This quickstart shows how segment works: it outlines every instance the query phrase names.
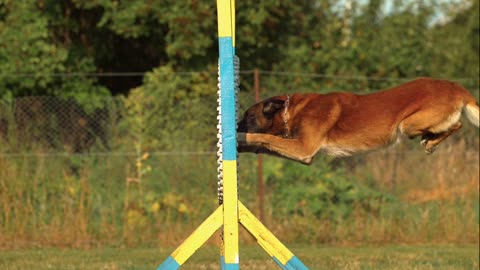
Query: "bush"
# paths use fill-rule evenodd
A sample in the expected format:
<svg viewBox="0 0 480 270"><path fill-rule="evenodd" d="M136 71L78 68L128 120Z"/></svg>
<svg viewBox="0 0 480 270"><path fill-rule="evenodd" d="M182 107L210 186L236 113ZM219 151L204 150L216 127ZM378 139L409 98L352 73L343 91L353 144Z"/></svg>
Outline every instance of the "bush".
<svg viewBox="0 0 480 270"><path fill-rule="evenodd" d="M281 209L286 216L296 215L301 216L313 216L317 219L326 219L336 222L342 220L351 216L354 211L360 211L372 213L378 213L385 202L392 202L394 197L390 195L376 190L374 186L371 187L358 183L347 177L342 169L333 169L331 159L319 157L321 158L308 168L303 165L292 162L283 162L277 161L265 165L266 176L268 183L276 187L273 197L273 204L275 209Z"/></svg>

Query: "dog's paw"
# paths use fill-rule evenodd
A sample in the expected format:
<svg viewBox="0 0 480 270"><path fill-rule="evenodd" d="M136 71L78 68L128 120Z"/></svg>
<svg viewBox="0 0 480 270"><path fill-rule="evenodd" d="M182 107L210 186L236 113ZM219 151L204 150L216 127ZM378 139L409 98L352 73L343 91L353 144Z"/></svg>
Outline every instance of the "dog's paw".
<svg viewBox="0 0 480 270"><path fill-rule="evenodd" d="M237 141L239 145L245 145L247 143L246 140L246 133L242 133L240 132L238 133L237 134Z"/></svg>
<svg viewBox="0 0 480 270"><path fill-rule="evenodd" d="M425 146L427 145L429 140L426 138L422 138L422 141L421 139L420 143L423 147L427 147Z"/></svg>
<svg viewBox="0 0 480 270"><path fill-rule="evenodd" d="M434 153L437 147L435 146L425 146L425 153L428 155L430 155Z"/></svg>

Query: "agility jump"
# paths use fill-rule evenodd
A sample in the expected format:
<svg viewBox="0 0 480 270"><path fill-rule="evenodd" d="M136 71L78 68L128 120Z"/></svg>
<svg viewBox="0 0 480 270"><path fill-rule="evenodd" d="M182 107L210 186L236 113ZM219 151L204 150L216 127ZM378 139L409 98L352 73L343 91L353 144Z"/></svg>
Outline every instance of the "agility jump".
<svg viewBox="0 0 480 270"><path fill-rule="evenodd" d="M215 232L223 227L222 236L221 254L220 259L221 269L228 270L234 270L239 269L239 255L238 224L240 223L254 236L261 247L268 253L281 269L294 270L309 269L269 231L238 199L237 158L237 133L236 128L237 100L236 96L238 91L239 79L239 61L235 54L235 0L217 0L217 6L219 57L218 125L218 166L218 194L220 206L159 266L156 270L171 270L180 268L196 250L200 248Z"/></svg>

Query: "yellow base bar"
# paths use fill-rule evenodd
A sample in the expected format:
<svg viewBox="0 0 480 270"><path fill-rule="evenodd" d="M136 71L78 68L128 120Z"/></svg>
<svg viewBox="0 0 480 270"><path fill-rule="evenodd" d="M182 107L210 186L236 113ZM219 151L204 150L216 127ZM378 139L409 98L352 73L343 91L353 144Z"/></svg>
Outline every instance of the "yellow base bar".
<svg viewBox="0 0 480 270"><path fill-rule="evenodd" d="M236 224L241 223L257 240L259 244L277 263L283 269L295 269L302 270L307 269L289 249L285 246L257 219L241 202L237 200L238 204L238 215L233 220ZM225 223L225 213L224 205L221 205L174 251L167 261L175 262L171 266L167 263L162 265L157 269L164 270L177 269L197 250ZM234 262L226 262L226 257L222 256L224 260L223 263L227 266L233 266L226 269L238 269L238 249L230 247L235 251L229 253L237 255Z"/></svg>
<svg viewBox="0 0 480 270"><path fill-rule="evenodd" d="M255 216L239 201L239 220L242 225L256 238L258 243L271 257L275 257L282 265L286 265L294 255L291 251L286 248Z"/></svg>
<svg viewBox="0 0 480 270"><path fill-rule="evenodd" d="M197 250L220 228L223 223L223 206L219 206L214 212L173 252L171 256L177 262L181 265Z"/></svg>

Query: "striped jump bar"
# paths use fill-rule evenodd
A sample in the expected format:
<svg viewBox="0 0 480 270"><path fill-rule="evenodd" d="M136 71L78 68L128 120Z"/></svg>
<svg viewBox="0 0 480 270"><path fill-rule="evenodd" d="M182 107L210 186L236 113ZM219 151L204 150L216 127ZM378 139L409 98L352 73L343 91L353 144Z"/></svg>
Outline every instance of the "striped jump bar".
<svg viewBox="0 0 480 270"><path fill-rule="evenodd" d="M273 235L238 199L237 188L237 161L236 116L235 70L234 66L235 48L235 23L235 0L217 0L218 25L219 63L220 92L222 145L223 197L223 203L162 263L156 270L176 270L218 230L223 226L223 242L220 260L221 270L239 270L239 255L238 228L240 223L255 237L260 245L283 270L309 270L306 266Z"/></svg>

